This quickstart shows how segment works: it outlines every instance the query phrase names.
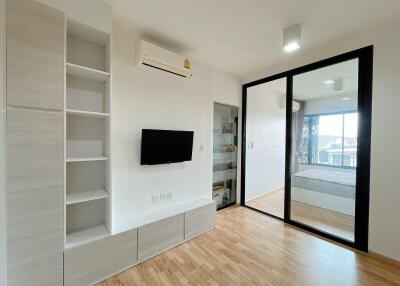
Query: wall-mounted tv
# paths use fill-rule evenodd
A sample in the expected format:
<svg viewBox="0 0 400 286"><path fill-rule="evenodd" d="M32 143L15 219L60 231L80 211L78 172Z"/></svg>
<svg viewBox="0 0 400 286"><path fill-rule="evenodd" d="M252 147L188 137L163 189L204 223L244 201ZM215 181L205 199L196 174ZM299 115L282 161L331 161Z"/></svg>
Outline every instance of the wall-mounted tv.
<svg viewBox="0 0 400 286"><path fill-rule="evenodd" d="M142 129L141 154L141 165L151 165L173 163L188 161L191 161L192 157L193 141L194 131L159 130L151 129Z"/></svg>

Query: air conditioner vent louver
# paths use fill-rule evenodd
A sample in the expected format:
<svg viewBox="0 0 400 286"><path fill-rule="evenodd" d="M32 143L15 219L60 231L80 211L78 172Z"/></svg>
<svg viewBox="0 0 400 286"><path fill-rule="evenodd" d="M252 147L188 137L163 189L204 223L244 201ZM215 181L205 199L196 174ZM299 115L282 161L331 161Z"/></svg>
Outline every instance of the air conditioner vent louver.
<svg viewBox="0 0 400 286"><path fill-rule="evenodd" d="M190 66L191 65L190 60L185 57L181 56L169 51L156 46L150 43L146 42L142 40L137 43L136 48L136 67L160 72L183 78L189 78L192 76L192 72Z"/></svg>

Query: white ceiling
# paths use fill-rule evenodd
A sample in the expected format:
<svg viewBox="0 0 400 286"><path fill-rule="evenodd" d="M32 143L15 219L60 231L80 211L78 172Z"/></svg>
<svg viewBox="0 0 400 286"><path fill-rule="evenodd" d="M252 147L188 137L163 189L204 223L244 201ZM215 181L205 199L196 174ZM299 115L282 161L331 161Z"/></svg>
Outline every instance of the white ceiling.
<svg viewBox="0 0 400 286"><path fill-rule="evenodd" d="M293 98L306 101L326 97L342 95L347 95L352 96L357 93L358 87L358 59L352 60L322 68L298 75L293 77ZM335 90L333 84L325 84L325 80L334 80L336 79L340 79L344 82L341 90Z"/></svg>
<svg viewBox="0 0 400 286"><path fill-rule="evenodd" d="M191 0L105 0L113 5L114 15L117 20L123 22L151 40L163 46L233 74L241 78L264 67L281 61L293 55L285 53L282 49L282 31L285 26L297 22L302 25L302 48L294 53L301 53L369 29L375 26L380 25L400 15L400 0L244 0L203 0L199 1Z"/></svg>

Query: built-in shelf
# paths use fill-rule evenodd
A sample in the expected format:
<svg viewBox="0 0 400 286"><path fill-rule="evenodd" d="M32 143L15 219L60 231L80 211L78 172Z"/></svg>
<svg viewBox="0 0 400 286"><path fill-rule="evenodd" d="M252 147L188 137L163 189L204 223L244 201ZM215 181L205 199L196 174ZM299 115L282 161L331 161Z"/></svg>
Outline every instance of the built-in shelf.
<svg viewBox="0 0 400 286"><path fill-rule="evenodd" d="M104 82L110 77L110 73L90 68L70 63L66 63L66 70L67 74L81 77L93 80Z"/></svg>
<svg viewBox="0 0 400 286"><path fill-rule="evenodd" d="M103 113L87 111L75 110L67 109L66 111L67 115L74 116L92 117L99 118L106 118L110 116L110 113Z"/></svg>
<svg viewBox="0 0 400 286"><path fill-rule="evenodd" d="M75 193L67 194L66 199L66 204L69 205L95 200L107 198L108 197L108 193L104 190L92 190L94 191L79 192Z"/></svg>
<svg viewBox="0 0 400 286"><path fill-rule="evenodd" d="M69 248L75 247L85 243L92 242L110 235L105 225L101 225L90 228L79 231L68 233L66 239L66 247Z"/></svg>
<svg viewBox="0 0 400 286"><path fill-rule="evenodd" d="M104 161L109 160L109 157L101 156L96 156L92 157L71 157L66 159L66 162L81 162L98 161Z"/></svg>
<svg viewBox="0 0 400 286"><path fill-rule="evenodd" d="M230 133L214 133L214 135L223 136L235 136L238 134Z"/></svg>
<svg viewBox="0 0 400 286"><path fill-rule="evenodd" d="M218 209L227 205L236 201L237 182L237 153L238 140L237 136L238 128L238 108L232 106L216 103L214 103L213 135L213 198L217 203L217 207Z"/></svg>
<svg viewBox="0 0 400 286"><path fill-rule="evenodd" d="M234 151L218 150L214 150L214 152L212 153L217 154L228 154L226 153L235 154L236 152L236 150Z"/></svg>
<svg viewBox="0 0 400 286"><path fill-rule="evenodd" d="M109 69L111 65L111 35L104 33L99 34L98 30L67 18L66 51L66 58L65 69L66 73L65 90L65 113L66 117L65 166L66 185L65 190L65 247L69 248L94 241L110 235L108 230L112 229L111 197L112 193L110 181L111 159L110 137L111 121L111 74Z"/></svg>
<svg viewBox="0 0 400 286"><path fill-rule="evenodd" d="M213 170L213 172L216 172L230 170L235 170L238 168L236 167L226 167L228 168L218 169Z"/></svg>

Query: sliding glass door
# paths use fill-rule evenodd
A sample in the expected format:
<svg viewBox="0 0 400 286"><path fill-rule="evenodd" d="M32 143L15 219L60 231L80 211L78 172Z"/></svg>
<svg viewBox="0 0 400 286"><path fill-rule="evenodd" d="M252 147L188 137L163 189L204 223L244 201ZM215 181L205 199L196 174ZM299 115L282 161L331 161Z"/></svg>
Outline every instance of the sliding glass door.
<svg viewBox="0 0 400 286"><path fill-rule="evenodd" d="M369 186L372 88L372 67L373 47L370 46L249 83L243 86L243 121L241 191L241 205L281 219L288 223L308 231L356 248L366 251L368 246ZM274 124L271 115L277 116L270 110L280 101L275 99L276 92L269 92L280 81L285 88L281 98L286 99L286 104L281 105L280 112L285 114L282 125ZM281 205L280 214L274 213L276 209L268 208L274 201L268 193L270 186L277 173L285 173L279 184L280 196L275 206ZM281 152L276 134L286 134L278 137L285 140L285 151ZM285 167L279 169L280 164Z"/></svg>
<svg viewBox="0 0 400 286"><path fill-rule="evenodd" d="M245 189L246 190L244 198L246 206L258 211L283 219L284 217L284 195L285 173L285 137L286 115L286 78L282 78L249 88L247 92L246 119L246 131L244 135L247 139L246 151L247 155L245 161L246 168Z"/></svg>
<svg viewBox="0 0 400 286"><path fill-rule="evenodd" d="M291 186L290 219L330 234L354 242L356 183L357 152L358 134L358 58L297 75L293 77L293 105L291 117L292 127L291 162L290 166Z"/></svg>

